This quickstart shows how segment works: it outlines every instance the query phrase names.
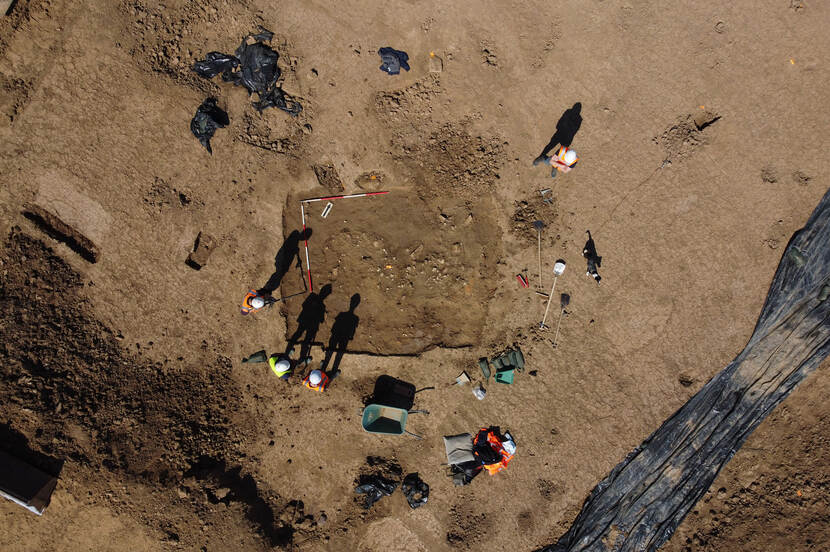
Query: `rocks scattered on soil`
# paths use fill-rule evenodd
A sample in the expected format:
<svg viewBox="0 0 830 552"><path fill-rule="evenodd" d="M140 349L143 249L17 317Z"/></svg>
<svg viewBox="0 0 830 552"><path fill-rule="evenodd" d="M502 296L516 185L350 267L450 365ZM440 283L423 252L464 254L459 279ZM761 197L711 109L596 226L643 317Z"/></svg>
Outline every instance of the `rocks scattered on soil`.
<svg viewBox="0 0 830 552"><path fill-rule="evenodd" d="M542 235L543 243L554 244L561 238L556 232L558 215L558 203L555 199L550 204L542 202L541 196L537 196L527 200L514 201L515 210L511 222L511 232L522 240L537 242L537 229L533 225L534 221L541 220L544 224Z"/></svg>
<svg viewBox="0 0 830 552"><path fill-rule="evenodd" d="M319 184L329 191L336 194L342 193L345 189L341 180L333 164L332 163L312 165L312 168L319 183Z"/></svg>
<svg viewBox="0 0 830 552"><path fill-rule="evenodd" d="M458 347L476 343L486 319L486 309L481 298L490 296L492 288L474 275L493 273L499 252L498 227L487 213L492 210L490 198L484 198L480 205L444 199L429 202L408 191L396 190L388 195L339 201L326 220L319 219L326 202L308 204L307 216L317 220L309 244L312 273L316 274L317 287L330 283L334 291L325 301L326 314L317 335L326 340L338 313L347 311L351 294L358 293L363 297L356 313L361 319L349 347L349 351L366 351L378 354L415 354L439 345ZM287 337L295 331L302 303L288 301L279 306L286 318ZM296 220L286 211L282 231L288 236L295 228ZM473 208L475 223L464 225ZM448 303L459 305L457 309L446 309ZM315 195L324 191L310 191Z"/></svg>

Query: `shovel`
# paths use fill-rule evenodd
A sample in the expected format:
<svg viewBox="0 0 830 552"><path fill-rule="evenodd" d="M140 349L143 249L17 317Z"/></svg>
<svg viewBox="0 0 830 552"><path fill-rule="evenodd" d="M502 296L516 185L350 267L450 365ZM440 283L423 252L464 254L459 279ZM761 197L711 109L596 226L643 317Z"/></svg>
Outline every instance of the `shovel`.
<svg viewBox="0 0 830 552"><path fill-rule="evenodd" d="M560 298L561 310L559 319L553 343L553 347L556 348L557 344L558 335L565 309L568 305L570 300L570 296L566 293L562 293Z"/></svg>
<svg viewBox="0 0 830 552"><path fill-rule="evenodd" d="M548 300L544 314L543 319L540 324L540 329L545 327L545 323L548 313L557 281L558 277L563 274L566 266L566 262L561 259L556 261L554 268L554 281L549 295Z"/></svg>

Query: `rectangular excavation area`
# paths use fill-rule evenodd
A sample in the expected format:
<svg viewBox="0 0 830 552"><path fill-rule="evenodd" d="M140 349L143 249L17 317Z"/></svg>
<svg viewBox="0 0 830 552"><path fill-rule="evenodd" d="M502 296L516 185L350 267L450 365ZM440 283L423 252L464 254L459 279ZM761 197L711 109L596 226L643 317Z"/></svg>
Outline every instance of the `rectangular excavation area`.
<svg viewBox="0 0 830 552"><path fill-rule="evenodd" d="M428 202L409 191L395 190L387 195L361 198L333 200L330 214L324 220L321 215L327 201L305 204L307 227L311 229L309 244L313 290L318 294L325 285L331 285L331 294L323 300L325 315L313 341L327 346L339 314L341 322L335 329L335 334L341 333L341 325L355 318L348 316L353 295L360 294L360 302L351 312L360 320L346 348L350 351L383 354L415 354L437 346L460 347L476 343L484 325L488 302L492 295L496 260L500 246L500 231L487 213L493 208L489 199L473 203L444 198L442 207ZM285 302L281 308L287 322L288 337L293 336L301 323L314 325L320 320L319 309L307 295ZM285 211L284 235L301 228L299 199L328 195L322 189L319 194L290 197Z"/></svg>

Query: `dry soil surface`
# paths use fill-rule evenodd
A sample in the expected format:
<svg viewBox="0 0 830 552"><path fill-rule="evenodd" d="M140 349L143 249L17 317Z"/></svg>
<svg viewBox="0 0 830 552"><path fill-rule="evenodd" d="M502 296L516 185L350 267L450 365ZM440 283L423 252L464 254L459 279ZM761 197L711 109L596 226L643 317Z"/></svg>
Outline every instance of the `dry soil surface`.
<svg viewBox="0 0 830 552"><path fill-rule="evenodd" d="M38 518L8 502L0 504L3 550L260 550L480 550L531 550L555 541L570 524L588 493L606 473L740 351L750 335L784 246L828 188L830 6L791 0L713 4L603 0L530 2L173 0L18 0L0 23L0 234L3 244L0 269L0 444L48 470L63 469L47 514ZM667 546L667 550L830 550L828 467L830 435L826 362L753 435ZM336 201L324 220L319 202L308 213L313 286L333 286L311 353L317 363L339 313L360 293L357 328L331 387L322 395L276 379L263 364L243 364L240 359L258 350L281 351L295 328L306 275L293 265L279 292L286 302L246 317L238 310L246 290L265 286L284 238L300 227L299 198L387 189L385 197ZM257 113L244 89L198 77L190 66L210 51L232 52L259 24L275 32L284 89L305 108L296 119L275 108ZM511 429L519 451L505 472L456 489L447 477L441 437L493 425ZM382 373L426 387L407 428L425 438L371 436L360 428L360 409ZM432 487L428 505L411 511L399 491L365 512L352 491L370 456L419 474ZM477 358L521 345L529 365L512 386L488 384L483 402L452 381L463 370L479 381ZM574 171L556 178L531 162L548 142L562 113L580 101L582 122L572 145L581 158ZM97 263L50 235L22 213L33 204L52 210L96 246ZM551 330L537 330L545 304L535 287L550 288L555 259L569 263L555 290L572 296L555 349ZM188 130L194 110L210 95L230 114L230 125L217 131L210 156ZM408 51L412 70L393 77L378 70L382 45ZM586 276L581 252L589 229L602 257L601 286ZM206 265L197 271L185 262L200 231L216 243ZM536 220L542 220L542 282L538 278ZM518 286L518 273L528 276L530 289Z"/></svg>

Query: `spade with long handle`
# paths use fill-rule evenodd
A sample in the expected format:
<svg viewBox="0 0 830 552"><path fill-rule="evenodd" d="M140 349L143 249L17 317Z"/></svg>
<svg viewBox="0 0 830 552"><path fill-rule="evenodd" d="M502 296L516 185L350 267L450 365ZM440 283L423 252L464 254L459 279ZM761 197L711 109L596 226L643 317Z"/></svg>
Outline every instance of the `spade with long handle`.
<svg viewBox="0 0 830 552"><path fill-rule="evenodd" d="M553 347L555 348L557 345L557 341L563 315L564 315L565 309L568 305L570 300L570 296L566 293L562 293L560 299L561 310L559 320L558 322L554 340L553 341Z"/></svg>
<svg viewBox="0 0 830 552"><path fill-rule="evenodd" d="M534 227L537 231L538 255L539 281L538 286L540 290L542 287L542 277L541 254L541 232L544 227L544 223L540 219L533 222Z"/></svg>
<svg viewBox="0 0 830 552"><path fill-rule="evenodd" d="M540 324L540 328L545 328L545 323L549 310L558 277L563 274L566 264L564 260L560 259L555 262L554 268L554 281L549 295L548 300L544 314L543 319Z"/></svg>

